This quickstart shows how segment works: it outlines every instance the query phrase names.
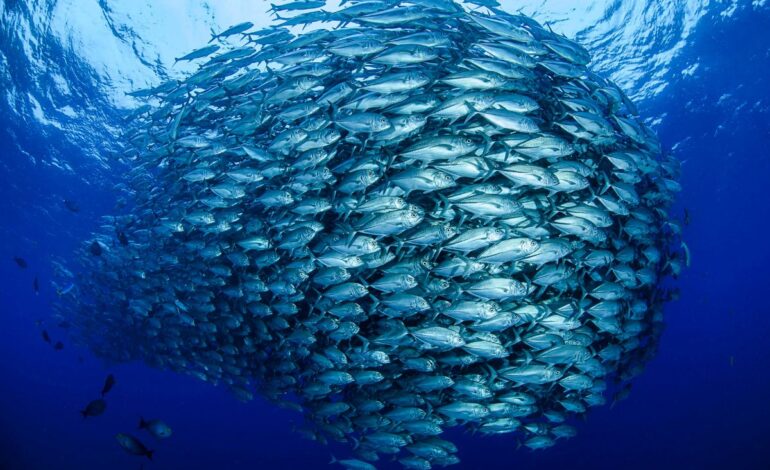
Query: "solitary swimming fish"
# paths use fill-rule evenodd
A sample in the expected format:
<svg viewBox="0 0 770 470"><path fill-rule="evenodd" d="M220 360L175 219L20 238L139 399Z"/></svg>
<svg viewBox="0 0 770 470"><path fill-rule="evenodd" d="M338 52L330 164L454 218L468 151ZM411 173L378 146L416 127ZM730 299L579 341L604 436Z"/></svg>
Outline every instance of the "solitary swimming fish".
<svg viewBox="0 0 770 470"><path fill-rule="evenodd" d="M105 400L101 399L97 399L88 403L84 409L80 411L80 412L84 419L88 417L94 417L103 414L105 410L107 405Z"/></svg>
<svg viewBox="0 0 770 470"><path fill-rule="evenodd" d="M145 456L151 460L154 452L153 450L149 450L140 440L130 435L123 433L119 433L115 435L115 437L121 447L129 453L134 455Z"/></svg>
<svg viewBox="0 0 770 470"><path fill-rule="evenodd" d="M114 378L113 374L109 374L106 379L101 392L101 396L103 397L112 389L116 382Z"/></svg>
<svg viewBox="0 0 770 470"><path fill-rule="evenodd" d="M158 419L147 421L140 417L139 429L144 429L155 437L159 439L163 439L167 438L171 436L172 432L171 428L165 423Z"/></svg>

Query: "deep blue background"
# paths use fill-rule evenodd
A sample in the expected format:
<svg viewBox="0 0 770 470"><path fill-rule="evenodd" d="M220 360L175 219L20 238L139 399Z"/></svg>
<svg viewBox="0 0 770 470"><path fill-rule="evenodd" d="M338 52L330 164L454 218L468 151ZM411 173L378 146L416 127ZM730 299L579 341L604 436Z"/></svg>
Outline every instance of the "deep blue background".
<svg viewBox="0 0 770 470"><path fill-rule="evenodd" d="M655 98L639 104L643 115L664 117L657 129L663 144L683 160L682 195L672 213L679 217L686 206L693 221L684 231L693 257L692 265L678 281L682 299L666 307L667 328L657 356L634 384L631 397L612 408L595 409L579 427L579 436L544 452L517 451L511 438L482 438L450 433L459 443L462 468L567 468L574 469L721 468L770 469L770 245L770 15L749 10L726 21L716 17L704 17L686 49L669 68L678 71L697 61L694 77L670 76L668 87ZM298 416L259 401L244 405L220 388L139 364L107 365L75 345L48 318L56 296L51 286L50 260L68 257L98 224L98 217L113 212L114 195L105 184L82 185L83 174L66 176L57 170L35 165L12 144L14 139L33 151L72 153L50 134L42 136L32 127L0 117L0 469L137 469L142 460L125 454L113 441L115 432L134 432L139 416L163 418L175 430L172 438L158 443L146 434L136 434L157 451L154 463L145 462L145 468L184 469L323 468L331 452L344 453L302 439L291 431ZM114 373L118 383L109 396L105 415L84 421L77 412L91 399L97 397L107 372ZM63 340L66 349L57 353L42 340L37 320L43 320L54 341ZM76 215L60 206L63 197L77 200L82 210ZM23 271L11 261L12 256L23 256L31 266ZM40 277L41 295L32 293L34 276Z"/></svg>

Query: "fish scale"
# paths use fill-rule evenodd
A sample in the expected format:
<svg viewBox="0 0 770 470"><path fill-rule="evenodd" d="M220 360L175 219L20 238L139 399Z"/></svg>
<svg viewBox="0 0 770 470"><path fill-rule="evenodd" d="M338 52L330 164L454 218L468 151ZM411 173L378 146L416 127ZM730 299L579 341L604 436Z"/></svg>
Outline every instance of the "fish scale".
<svg viewBox="0 0 770 470"><path fill-rule="evenodd" d="M150 99L145 111L135 113L124 135L135 166L127 175L136 201L122 221L89 239L81 259L89 296L62 296L64 314L97 355L117 361L140 360L228 387L239 400L249 401L255 392L302 411L313 439L356 443L355 457L338 461L349 469L369 469L377 458L392 454L407 469L457 464L457 447L439 436L455 424L488 434L514 433L525 446L539 450L575 433L560 421L603 403L602 386L609 376L633 377L653 353L660 334L663 306L673 293L659 285L662 277L682 271L679 232L671 229L665 212L680 189L678 161L661 154L660 144L617 86L589 71L590 55L583 47L538 25L534 20L489 6L489 14L467 11L453 2L434 0L419 6L373 0L332 11L321 0L301 0L272 6L273 13L296 12L279 26L254 31L252 23L241 23L211 37L218 44L199 48L178 60L207 62L185 79L132 93L138 99ZM340 22L335 29L296 34L283 26L309 24L319 20ZM127 438L124 445L129 451L142 451ZM100 257L87 249L98 242Z"/></svg>

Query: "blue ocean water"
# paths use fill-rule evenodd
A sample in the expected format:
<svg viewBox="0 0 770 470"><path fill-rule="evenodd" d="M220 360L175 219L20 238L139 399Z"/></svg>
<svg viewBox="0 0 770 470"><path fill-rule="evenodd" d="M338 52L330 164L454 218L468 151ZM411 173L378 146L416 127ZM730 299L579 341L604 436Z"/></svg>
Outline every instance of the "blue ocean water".
<svg viewBox="0 0 770 470"><path fill-rule="evenodd" d="M161 418L173 427L174 435L161 443L142 436L157 453L143 468L181 469L324 468L332 453L343 455L344 450L304 440L292 431L298 416L257 399L244 405L220 387L139 364L108 364L77 344L49 318L56 296L52 263L71 265L74 251L99 225L101 216L115 212L116 186L125 167L111 158L123 115L135 105L123 92L192 70L172 66L173 58L207 41L209 28L220 29L242 20L267 21L261 2L209 2L7 1L0 3L0 279L0 465L1 469L137 469L141 462L120 449L113 440L116 432L135 432L140 418ZM690 222L684 229L693 263L674 284L680 288L680 299L665 306L666 328L657 355L635 381L628 400L592 410L574 438L545 451L518 450L512 438L471 436L455 430L449 433L460 448L461 468L747 468L770 468L770 385L766 371L770 365L770 310L763 298L770 279L770 247L766 240L769 216L770 132L770 10L764 1L614 1L572 2L543 0L503 4L510 11L520 10L590 47L596 69L615 80L634 99L664 144L683 162L682 191L672 213L681 219L686 208ZM83 420L78 411L98 394L108 372L118 380L103 416ZM58 352L40 338L43 328L65 347ZM12 260L16 255L27 260L28 268L20 269ZM62 204L64 198L78 203L76 214ZM39 295L32 290L35 277L39 282Z"/></svg>

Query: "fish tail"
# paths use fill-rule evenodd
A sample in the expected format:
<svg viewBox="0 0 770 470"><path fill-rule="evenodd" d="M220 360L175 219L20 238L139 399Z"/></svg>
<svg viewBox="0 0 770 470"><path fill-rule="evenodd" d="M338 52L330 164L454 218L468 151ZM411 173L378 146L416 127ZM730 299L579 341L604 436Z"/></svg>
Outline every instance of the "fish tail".
<svg viewBox="0 0 770 470"><path fill-rule="evenodd" d="M534 360L534 355L533 357L532 353L525 349L524 352L525 360L525 364L529 364L530 363Z"/></svg>
<svg viewBox="0 0 770 470"><path fill-rule="evenodd" d="M140 415L140 420L138 425L138 429L143 429L147 427L147 424L145 420Z"/></svg>
<svg viewBox="0 0 770 470"><path fill-rule="evenodd" d="M148 459L152 461L153 459L153 455L155 451L154 450L150 450L148 449L145 454Z"/></svg>
<svg viewBox="0 0 770 470"><path fill-rule="evenodd" d="M485 367L489 373L489 376L488 383L492 383L495 382L498 376L497 373L493 367L492 367L488 364L484 364Z"/></svg>
<svg viewBox="0 0 770 470"><path fill-rule="evenodd" d="M603 186L599 193L601 195L605 194L611 187L611 180L610 182L609 178L605 178L605 181Z"/></svg>
<svg viewBox="0 0 770 470"><path fill-rule="evenodd" d="M514 338L512 342L511 341L511 345L514 345L520 343L522 340L520 334L514 329L513 335L514 333Z"/></svg>

